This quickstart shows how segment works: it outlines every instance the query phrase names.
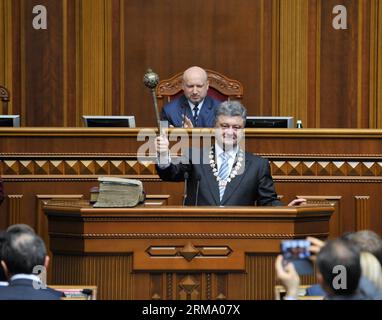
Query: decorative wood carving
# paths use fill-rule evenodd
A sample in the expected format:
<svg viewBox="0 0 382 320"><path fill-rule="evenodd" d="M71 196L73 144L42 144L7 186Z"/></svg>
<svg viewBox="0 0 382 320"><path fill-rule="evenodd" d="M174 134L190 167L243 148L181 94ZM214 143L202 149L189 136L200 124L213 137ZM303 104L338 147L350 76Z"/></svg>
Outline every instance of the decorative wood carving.
<svg viewBox="0 0 382 320"><path fill-rule="evenodd" d="M100 290L104 290L102 282L106 278L105 267L101 262L103 257L107 260L106 265L113 272L126 272L123 268L117 268L111 264L115 256L122 255L122 261L129 264L131 281L122 288L114 283L110 290L116 290L112 297L121 297L121 290L129 291L130 298L139 299L204 299L247 299L255 297L272 299L272 291L267 291L268 286L272 288L272 274L274 258L278 251L280 240L276 235L290 234L293 239L320 233L323 238L327 237L330 216L333 211L331 206L311 206L284 208L280 207L257 208L253 207L229 208L211 207L207 208L167 207L139 207L124 209L108 208L74 207L72 202L66 207L57 204L58 201L50 201L44 208L49 220L49 233L53 258L54 272L61 273L52 279L58 278L57 283L66 284L64 280L73 278L74 283L80 284L81 273L90 272L98 274L92 276L95 282L84 276L87 284L97 285ZM243 237L247 232L262 230L265 225L272 237L255 239ZM183 250L186 254L198 252L202 257L197 256L188 261L182 257L174 259L174 255ZM257 255L259 263L252 268L247 267L248 255ZM232 235L232 238L216 238L210 236L216 233ZM134 238L118 238L130 232L138 236ZM177 238L178 234L195 236L191 241L186 238ZM256 288L249 289L249 294L242 288L252 288L255 279ZM162 248L166 255L155 255ZM230 232L235 224L236 235ZM262 296L256 294L263 291L267 292ZM153 237L165 234L170 237ZM107 237L109 232L116 237ZM113 275L112 282L119 278ZM125 255L130 256L129 260L125 260ZM170 235L178 231L174 238ZM146 232L146 237L139 237ZM265 260L271 256L272 261Z"/></svg>
<svg viewBox="0 0 382 320"><path fill-rule="evenodd" d="M22 213L23 207L22 205L23 195L8 195L8 225L18 224L19 223L23 223L22 218Z"/></svg>
<svg viewBox="0 0 382 320"><path fill-rule="evenodd" d="M68 154L64 160L54 160L54 154L44 159L30 155L27 158L16 155L7 155L7 159L0 162L0 170L4 173L4 177L10 176L14 179L38 179L64 178L69 179L96 177L103 175L123 176L127 175L133 178L138 178L144 180L159 180L155 170L155 161L149 161L141 162L128 160L96 159L89 157L82 159L74 159L72 155ZM325 179L333 178L340 179L352 179L353 182L360 181L368 178L369 181L376 178L379 182L382 178L382 162L373 157L360 159L351 157L333 160L334 155L325 159L317 158L313 155L309 157L300 156L298 161L285 155L282 160L279 155L268 155L263 155L270 160L271 170L275 178L288 177L290 180L302 178L309 179L310 177L314 179L318 178Z"/></svg>
<svg viewBox="0 0 382 320"><path fill-rule="evenodd" d="M180 288L179 294L180 300L199 300L200 298L199 284L193 276L189 275L187 275L182 279L180 280L178 285Z"/></svg>
<svg viewBox="0 0 382 320"><path fill-rule="evenodd" d="M356 230L369 230L371 226L370 222L371 222L370 200L370 196L355 196L355 201L356 223Z"/></svg>
<svg viewBox="0 0 382 320"><path fill-rule="evenodd" d="M8 102L9 100L9 91L4 86L0 86L0 100L3 102Z"/></svg>
<svg viewBox="0 0 382 320"><path fill-rule="evenodd" d="M150 257L165 257L170 258L184 257L188 261L192 261L196 256L205 257L221 257L228 256L233 251L227 246L215 246L211 247L207 246L196 246L189 242L183 246L150 246L146 251Z"/></svg>
<svg viewBox="0 0 382 320"><path fill-rule="evenodd" d="M131 255L125 255L121 254L117 255L89 255L81 257L77 255L58 255L54 256L51 272L52 272L52 284L69 285L90 285L97 284L98 290L98 298L101 300L105 299L116 300L128 300L132 299L132 290L125 290L132 287L132 259Z"/></svg>
<svg viewBox="0 0 382 320"><path fill-rule="evenodd" d="M231 79L217 72L212 70L206 69L210 86L228 97L237 99L241 99L243 95L243 86L239 81ZM182 84L183 72L180 72L169 79L161 80L158 85L156 89L156 94L159 99L163 99L164 96L174 96L182 90Z"/></svg>

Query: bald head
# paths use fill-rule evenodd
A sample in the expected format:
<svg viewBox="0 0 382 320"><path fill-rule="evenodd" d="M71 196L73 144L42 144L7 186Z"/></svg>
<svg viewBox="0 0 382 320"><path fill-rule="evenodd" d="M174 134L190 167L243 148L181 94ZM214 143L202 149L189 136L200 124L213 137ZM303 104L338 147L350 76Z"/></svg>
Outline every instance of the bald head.
<svg viewBox="0 0 382 320"><path fill-rule="evenodd" d="M196 66L193 66L184 71L183 76L183 81L186 81L193 78L197 77L206 82L208 77L206 71L200 67Z"/></svg>
<svg viewBox="0 0 382 320"><path fill-rule="evenodd" d="M183 74L183 89L184 93L188 100L194 104L199 103L206 97L209 85L208 78L207 74L205 70L196 66L194 66L187 69Z"/></svg>

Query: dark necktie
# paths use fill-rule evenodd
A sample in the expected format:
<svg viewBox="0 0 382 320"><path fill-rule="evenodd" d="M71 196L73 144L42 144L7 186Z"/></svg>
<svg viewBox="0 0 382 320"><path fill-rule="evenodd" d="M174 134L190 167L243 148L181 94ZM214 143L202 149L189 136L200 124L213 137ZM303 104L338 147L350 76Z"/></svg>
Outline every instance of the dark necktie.
<svg viewBox="0 0 382 320"><path fill-rule="evenodd" d="M198 109L199 111L198 106L198 104L195 104L193 108L193 114L194 122L195 126L197 124L198 116Z"/></svg>

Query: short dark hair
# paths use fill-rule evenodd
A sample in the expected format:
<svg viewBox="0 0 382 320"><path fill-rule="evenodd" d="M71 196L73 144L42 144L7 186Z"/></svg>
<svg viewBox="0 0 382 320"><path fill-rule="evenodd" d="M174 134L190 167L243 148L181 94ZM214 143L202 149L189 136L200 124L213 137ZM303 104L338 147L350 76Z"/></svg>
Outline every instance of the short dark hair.
<svg viewBox="0 0 382 320"><path fill-rule="evenodd" d="M35 232L33 228L26 224L15 224L10 226L9 226L6 231L8 233L28 233L35 234Z"/></svg>
<svg viewBox="0 0 382 320"><path fill-rule="evenodd" d="M320 272L326 285L332 290L335 295L351 295L357 290L359 281L361 276L360 249L356 246L351 245L351 243L342 239L336 239L327 242L323 248L320 251L317 257L317 265ZM346 288L335 288L333 280L339 275L333 271L336 266L343 266L346 270Z"/></svg>
<svg viewBox="0 0 382 320"><path fill-rule="evenodd" d="M47 254L45 245L42 239L35 233L16 232L6 233L6 240L3 245L2 252L2 257L7 266L9 273L13 275L22 273L27 274L32 274L35 266L44 266L46 254Z"/></svg>
<svg viewBox="0 0 382 320"><path fill-rule="evenodd" d="M233 117L234 116L238 116L242 117L245 126L246 121L247 111L245 107L238 101L232 100L228 101L226 101L222 103L216 108L215 115L215 122L217 121L218 117L222 115L225 116L229 116Z"/></svg>
<svg viewBox="0 0 382 320"><path fill-rule="evenodd" d="M382 238L376 233L370 230L362 230L360 231L354 232L347 235L346 239L351 242L358 246L359 246L360 250L368 252L372 254L377 258L382 266Z"/></svg>

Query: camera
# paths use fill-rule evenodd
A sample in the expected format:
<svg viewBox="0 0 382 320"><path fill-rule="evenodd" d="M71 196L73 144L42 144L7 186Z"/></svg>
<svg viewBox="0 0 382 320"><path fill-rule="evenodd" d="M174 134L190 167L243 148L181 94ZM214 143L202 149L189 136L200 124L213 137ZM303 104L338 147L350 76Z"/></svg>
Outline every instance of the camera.
<svg viewBox="0 0 382 320"><path fill-rule="evenodd" d="M283 260L286 265L288 262L292 262L296 270L299 275L308 275L313 273L313 264L310 258L311 254L309 250L310 244L309 240L299 239L294 240L283 240L281 243L281 251L283 255Z"/></svg>

